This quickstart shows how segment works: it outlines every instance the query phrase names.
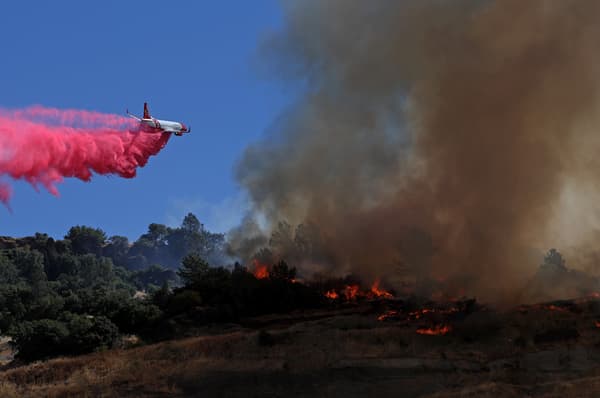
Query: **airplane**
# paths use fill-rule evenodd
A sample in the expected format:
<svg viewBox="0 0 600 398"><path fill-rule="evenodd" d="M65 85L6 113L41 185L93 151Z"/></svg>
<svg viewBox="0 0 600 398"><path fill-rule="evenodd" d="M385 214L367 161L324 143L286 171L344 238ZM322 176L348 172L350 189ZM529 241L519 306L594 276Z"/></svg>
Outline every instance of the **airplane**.
<svg viewBox="0 0 600 398"><path fill-rule="evenodd" d="M177 136L181 136L185 133L191 133L191 127L187 127L185 124L178 122L163 120L156 119L151 116L146 102L144 102L144 110L143 117L141 118L137 116L130 113L126 110L127 115L135 119L140 122L140 126L144 129L153 132L168 133L172 133Z"/></svg>

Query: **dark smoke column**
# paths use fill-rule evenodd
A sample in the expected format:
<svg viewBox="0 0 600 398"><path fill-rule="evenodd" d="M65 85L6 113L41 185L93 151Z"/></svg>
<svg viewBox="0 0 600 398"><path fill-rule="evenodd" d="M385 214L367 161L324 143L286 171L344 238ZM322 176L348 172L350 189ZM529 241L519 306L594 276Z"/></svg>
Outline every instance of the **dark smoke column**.
<svg viewBox="0 0 600 398"><path fill-rule="evenodd" d="M588 133L598 123L600 56L596 40L600 37L600 3L589 1L409 1L309 0L300 2L285 2L285 28L271 36L264 47L284 77L306 81L306 94L272 126L276 139L259 142L247 149L236 172L239 180L249 193L256 214L264 215L273 230L279 221L317 226L321 244L318 258L327 258L332 269L370 274L395 274L399 263L416 277L443 280L480 297L497 298L509 293L537 266L530 253L556 243L547 241L566 181L597 187L598 156L582 157L600 150L598 135ZM252 252L243 229L235 232L232 244L246 256Z"/></svg>

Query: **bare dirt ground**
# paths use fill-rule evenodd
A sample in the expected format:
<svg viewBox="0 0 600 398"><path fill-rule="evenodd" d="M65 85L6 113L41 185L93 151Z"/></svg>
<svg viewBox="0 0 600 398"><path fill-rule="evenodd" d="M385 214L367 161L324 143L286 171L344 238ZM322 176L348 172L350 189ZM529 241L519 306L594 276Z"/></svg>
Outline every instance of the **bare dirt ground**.
<svg viewBox="0 0 600 398"><path fill-rule="evenodd" d="M600 396L600 329L595 324L600 318L600 303L594 300L523 307L500 313L482 308L467 314L454 312L452 316L438 309L423 316L403 314L398 304L364 304L329 311L316 311L248 320L244 326L235 325L204 330L205 335L124 350L114 350L73 358L62 358L6 369L0 373L0 397L21 397L130 397L366 397L592 397ZM450 331L443 335L418 334L416 330L442 322L450 326ZM391 310L401 312L382 320L377 318Z"/></svg>

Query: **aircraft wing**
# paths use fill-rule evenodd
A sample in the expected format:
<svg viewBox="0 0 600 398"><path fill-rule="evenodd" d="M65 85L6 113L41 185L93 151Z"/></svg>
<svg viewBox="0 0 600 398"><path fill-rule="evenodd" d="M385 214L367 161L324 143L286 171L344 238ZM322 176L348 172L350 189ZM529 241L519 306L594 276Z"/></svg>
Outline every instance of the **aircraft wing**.
<svg viewBox="0 0 600 398"><path fill-rule="evenodd" d="M129 117L130 117L139 121L141 121L141 117L140 119L139 117L135 115L130 113L127 108L126 113Z"/></svg>

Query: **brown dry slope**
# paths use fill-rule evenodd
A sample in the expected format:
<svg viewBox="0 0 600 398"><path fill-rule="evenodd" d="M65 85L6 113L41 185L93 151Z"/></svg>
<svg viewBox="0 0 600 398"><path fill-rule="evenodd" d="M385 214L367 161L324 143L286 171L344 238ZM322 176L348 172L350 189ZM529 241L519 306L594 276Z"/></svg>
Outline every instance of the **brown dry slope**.
<svg viewBox="0 0 600 398"><path fill-rule="evenodd" d="M409 320L391 317L384 321L377 321L378 312L350 314L333 313L330 317L284 325L275 323L260 331L237 328L220 334L190 338L126 350L116 350L74 358L63 358L10 369L0 373L0 395L33 397L106 396L159 397L164 396L187 397L306 397L361 397L376 394L380 397L485 397L565 397L598 396L600 389L600 330L594 325L600 310L599 302L594 301L564 302L520 308L501 314L483 309L451 322L452 331L446 335L432 336L415 333L424 323L439 321L441 315Z"/></svg>

